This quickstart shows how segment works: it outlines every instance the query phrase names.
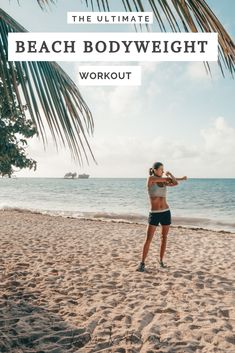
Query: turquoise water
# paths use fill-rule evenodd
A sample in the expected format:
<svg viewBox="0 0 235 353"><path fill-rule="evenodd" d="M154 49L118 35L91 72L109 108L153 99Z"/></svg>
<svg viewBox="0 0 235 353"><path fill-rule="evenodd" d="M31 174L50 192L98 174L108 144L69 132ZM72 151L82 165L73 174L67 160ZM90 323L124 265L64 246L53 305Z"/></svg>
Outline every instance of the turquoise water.
<svg viewBox="0 0 235 353"><path fill-rule="evenodd" d="M18 208L52 214L57 214L66 216L94 218L117 219L135 222L146 223L149 206L148 198L146 190L146 179L104 178L92 178L83 180L79 179L72 180L51 178L25 178L5 179L0 179L0 208ZM181 182L179 186L168 188L168 200L173 216L173 223L177 225L201 227L210 229L225 230L235 232L235 179L190 179L185 182Z"/></svg>

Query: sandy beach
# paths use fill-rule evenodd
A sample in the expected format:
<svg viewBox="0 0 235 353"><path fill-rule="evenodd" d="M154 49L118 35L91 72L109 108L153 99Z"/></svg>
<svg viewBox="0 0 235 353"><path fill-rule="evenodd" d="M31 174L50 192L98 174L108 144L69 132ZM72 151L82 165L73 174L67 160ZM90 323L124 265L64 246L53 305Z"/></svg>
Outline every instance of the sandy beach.
<svg viewBox="0 0 235 353"><path fill-rule="evenodd" d="M0 211L0 239L1 249L0 272L1 276L0 289L0 352L19 353L58 353L69 352L90 353L94 352L145 353L209 353L216 352L235 353L235 234L230 233L172 227L168 239L168 246L165 259L168 268L163 269L158 266L159 240L159 230L155 237L147 260L145 273L135 272L139 261L146 229L145 225L64 218L18 211Z"/></svg>

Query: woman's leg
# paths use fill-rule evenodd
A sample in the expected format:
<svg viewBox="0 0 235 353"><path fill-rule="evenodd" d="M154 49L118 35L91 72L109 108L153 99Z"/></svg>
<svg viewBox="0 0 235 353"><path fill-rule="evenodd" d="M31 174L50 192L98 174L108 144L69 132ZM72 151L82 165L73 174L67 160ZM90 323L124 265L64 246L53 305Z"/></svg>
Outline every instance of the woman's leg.
<svg viewBox="0 0 235 353"><path fill-rule="evenodd" d="M169 231L170 225L162 225L161 233L161 237L160 252L160 262L164 261L163 260L164 255L166 248L167 240L167 236Z"/></svg>
<svg viewBox="0 0 235 353"><path fill-rule="evenodd" d="M147 256L149 250L150 244L154 235L156 228L156 226L152 225L148 225L146 238L145 241L143 248L142 255L142 263L144 263Z"/></svg>

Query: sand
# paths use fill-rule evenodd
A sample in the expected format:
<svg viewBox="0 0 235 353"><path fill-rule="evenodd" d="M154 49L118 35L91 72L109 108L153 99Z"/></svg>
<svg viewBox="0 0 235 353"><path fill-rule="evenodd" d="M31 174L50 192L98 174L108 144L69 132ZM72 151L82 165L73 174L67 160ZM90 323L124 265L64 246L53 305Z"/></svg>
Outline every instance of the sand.
<svg viewBox="0 0 235 353"><path fill-rule="evenodd" d="M159 229L153 241L147 261L145 273L136 272L145 236L146 225L64 218L16 211L0 211L0 243L1 249L0 272L0 352L21 353L56 353L71 352L88 353L97 352L108 353L112 352L171 353L212 352L235 353L235 285L235 234L202 230L187 229L172 227L168 239L168 245L165 260L167 268L163 269L158 266L159 242Z"/></svg>

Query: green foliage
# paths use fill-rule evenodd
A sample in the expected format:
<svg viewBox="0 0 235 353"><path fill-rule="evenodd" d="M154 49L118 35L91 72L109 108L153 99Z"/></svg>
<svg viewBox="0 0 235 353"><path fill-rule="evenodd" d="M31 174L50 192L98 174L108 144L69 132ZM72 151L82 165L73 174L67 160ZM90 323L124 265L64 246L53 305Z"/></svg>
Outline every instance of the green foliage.
<svg viewBox="0 0 235 353"><path fill-rule="evenodd" d="M2 82L4 93L10 103L18 107L24 113L22 106L26 103L28 111L27 115L36 125L41 140L46 148L47 135L49 131L56 145L68 146L75 161L83 165L84 157L87 161L90 155L95 159L88 141L88 136L94 131L94 125L92 115L78 88L68 75L67 75L57 63L53 62L38 61L28 62L21 61L13 62L8 61L8 34L14 32L28 32L10 16L0 8L0 83ZM52 1L41 0L41 4Z"/></svg>
<svg viewBox="0 0 235 353"><path fill-rule="evenodd" d="M37 132L36 128L31 120L27 119L25 115L20 108L16 106L9 102L4 92L2 84L0 80L0 176L6 176L10 177L14 172L14 167L19 169L27 168L36 170L37 165L36 161L32 159L27 157L26 150L28 144L26 139L33 137Z"/></svg>

